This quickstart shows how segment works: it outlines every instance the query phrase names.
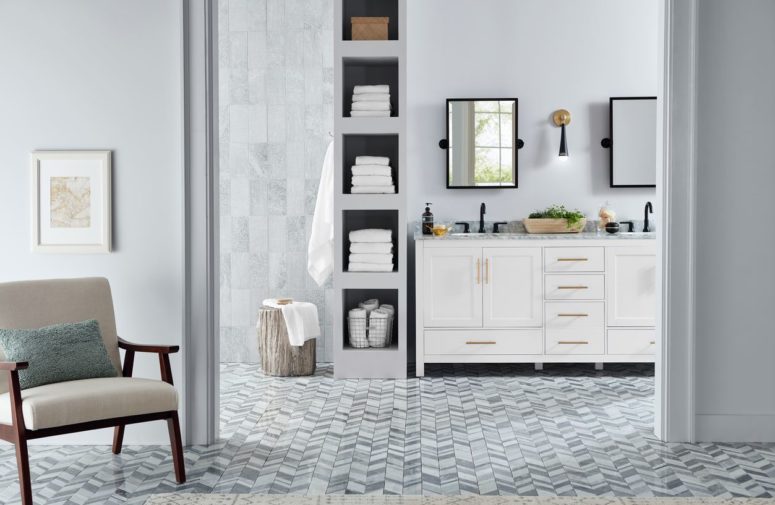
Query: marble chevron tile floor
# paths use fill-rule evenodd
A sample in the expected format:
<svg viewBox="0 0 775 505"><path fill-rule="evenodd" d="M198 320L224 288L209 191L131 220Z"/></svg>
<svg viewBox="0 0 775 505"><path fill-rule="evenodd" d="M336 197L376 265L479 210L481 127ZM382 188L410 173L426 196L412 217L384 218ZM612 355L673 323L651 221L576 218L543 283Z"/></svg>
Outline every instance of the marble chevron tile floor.
<svg viewBox="0 0 775 505"><path fill-rule="evenodd" d="M189 482L178 488L174 482L169 449L157 446L130 446L119 456L112 456L107 446L31 447L33 486L37 504L144 503L151 495L164 493L341 495L348 494L583 496L628 497L775 497L775 444L662 444L651 434L654 386L653 367L645 365L616 365L598 373L589 366L554 365L539 373L524 365L430 367L426 378L399 380L334 380L331 365L321 365L314 377L290 379L264 377L256 365L226 364L222 366L222 441L210 447L194 446L186 449ZM0 503L11 504L19 501L13 448L0 445Z"/></svg>

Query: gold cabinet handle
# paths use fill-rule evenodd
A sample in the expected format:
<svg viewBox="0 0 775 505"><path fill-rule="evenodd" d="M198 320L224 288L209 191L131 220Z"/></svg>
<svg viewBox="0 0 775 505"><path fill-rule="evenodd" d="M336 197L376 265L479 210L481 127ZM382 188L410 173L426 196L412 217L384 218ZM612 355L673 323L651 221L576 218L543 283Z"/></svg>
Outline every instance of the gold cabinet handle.
<svg viewBox="0 0 775 505"><path fill-rule="evenodd" d="M558 341L557 343L561 345L586 345L590 343L587 341L580 340L578 341Z"/></svg>
<svg viewBox="0 0 775 505"><path fill-rule="evenodd" d="M560 313L559 312L558 317L588 317L589 315L590 314L582 313Z"/></svg>
<svg viewBox="0 0 775 505"><path fill-rule="evenodd" d="M489 258L485 258L485 268L484 272L485 284L488 284L489 282Z"/></svg>
<svg viewBox="0 0 775 505"><path fill-rule="evenodd" d="M477 257L476 264L476 281L477 285L481 283L481 260Z"/></svg>
<svg viewBox="0 0 775 505"><path fill-rule="evenodd" d="M589 287L587 286L580 285L576 286L558 286L557 289L564 290L572 290L589 289Z"/></svg>
<svg viewBox="0 0 775 505"><path fill-rule="evenodd" d="M650 341L650 345L655 345L656 342L654 341Z"/></svg>
<svg viewBox="0 0 775 505"><path fill-rule="evenodd" d="M468 345L495 345L497 341L466 341L467 346Z"/></svg>
<svg viewBox="0 0 775 505"><path fill-rule="evenodd" d="M557 261L562 262L578 262L589 261L588 258L558 258Z"/></svg>

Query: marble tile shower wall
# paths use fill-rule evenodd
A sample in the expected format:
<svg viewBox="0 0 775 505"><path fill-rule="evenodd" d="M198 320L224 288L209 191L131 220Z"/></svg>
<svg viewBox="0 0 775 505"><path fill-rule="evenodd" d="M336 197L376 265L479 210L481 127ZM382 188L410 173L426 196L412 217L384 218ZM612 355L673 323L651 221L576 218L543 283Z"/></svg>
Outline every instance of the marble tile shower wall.
<svg viewBox="0 0 775 505"><path fill-rule="evenodd" d="M318 340L318 361L332 361L333 291L330 284L320 289L306 272L306 247L311 225L322 163L333 126L333 0L219 0L219 44L221 267L221 362L255 362L259 359L255 326L260 302L267 297L288 296L317 303L324 336Z"/></svg>

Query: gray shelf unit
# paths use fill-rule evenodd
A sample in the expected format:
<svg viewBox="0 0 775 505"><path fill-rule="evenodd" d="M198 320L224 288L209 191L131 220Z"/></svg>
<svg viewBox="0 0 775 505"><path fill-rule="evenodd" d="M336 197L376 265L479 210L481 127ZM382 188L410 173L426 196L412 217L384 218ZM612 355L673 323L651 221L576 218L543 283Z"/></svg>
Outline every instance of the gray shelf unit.
<svg viewBox="0 0 775 505"><path fill-rule="evenodd" d="M335 0L334 48L335 70L334 94L335 182L334 208L335 212L334 329L334 374L336 378L407 378L407 245L405 240L407 223L406 206L406 45L405 34L406 0ZM397 310L393 325L393 346L386 348L353 349L348 343L347 311L367 298L379 298L381 302L393 304ZM347 272L348 239L347 231L361 227L388 227L393 229L395 270L388 273ZM350 194L349 181L353 160L356 155L390 155L397 193L376 195ZM349 117L351 87L358 84L390 84L393 114L390 118ZM372 15L390 16L390 41L350 41L349 16ZM368 3L369 11L357 10Z"/></svg>

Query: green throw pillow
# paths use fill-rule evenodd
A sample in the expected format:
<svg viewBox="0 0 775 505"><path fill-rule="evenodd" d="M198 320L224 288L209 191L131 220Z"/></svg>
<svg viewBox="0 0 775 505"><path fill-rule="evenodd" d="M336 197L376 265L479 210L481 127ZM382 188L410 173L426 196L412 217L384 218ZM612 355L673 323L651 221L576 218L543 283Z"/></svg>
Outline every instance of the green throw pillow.
<svg viewBox="0 0 775 505"><path fill-rule="evenodd" d="M30 363L28 369L19 371L19 378L21 389L31 388L47 384L92 378L117 377L117 371L110 359L102 339L98 323L95 319L76 323L59 324L37 329L0 329L0 349L4 351L6 361Z"/></svg>

